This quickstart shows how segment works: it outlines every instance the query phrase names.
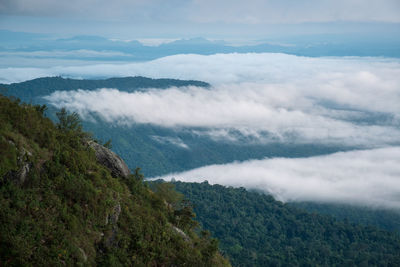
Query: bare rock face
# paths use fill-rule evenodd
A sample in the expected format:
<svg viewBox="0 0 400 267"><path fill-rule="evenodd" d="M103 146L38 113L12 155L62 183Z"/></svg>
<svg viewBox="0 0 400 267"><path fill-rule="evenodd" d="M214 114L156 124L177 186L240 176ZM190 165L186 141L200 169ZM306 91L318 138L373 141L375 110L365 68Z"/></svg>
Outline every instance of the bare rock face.
<svg viewBox="0 0 400 267"><path fill-rule="evenodd" d="M13 181L18 184L23 184L28 176L29 172L31 169L33 164L30 162L29 158L32 157L32 153L24 148L22 147L19 151L17 158L18 170L14 171L11 171L5 176L9 179ZM15 146L15 143L10 140L8 141L11 145Z"/></svg>
<svg viewBox="0 0 400 267"><path fill-rule="evenodd" d="M88 143L90 147L94 149L96 157L98 162L104 166L110 169L111 173L113 177L122 177L127 178L130 173L129 169L124 161L116 154L109 149L95 142L91 141L88 142Z"/></svg>
<svg viewBox="0 0 400 267"><path fill-rule="evenodd" d="M17 171L15 176L16 180L17 183L22 184L24 183L26 179L31 168L31 163L23 162L22 165L18 171Z"/></svg>
<svg viewBox="0 0 400 267"><path fill-rule="evenodd" d="M187 243L188 241L189 243L190 239L182 230L175 226L172 226L172 230L177 234L183 238Z"/></svg>
<svg viewBox="0 0 400 267"><path fill-rule="evenodd" d="M111 231L106 237L104 241L104 243L106 247L115 247L116 245L116 239L118 232L118 227L117 225L120 213L121 213L121 206L119 202L118 202L111 212L112 213L108 215L106 219L106 226L109 222L112 226L112 230Z"/></svg>

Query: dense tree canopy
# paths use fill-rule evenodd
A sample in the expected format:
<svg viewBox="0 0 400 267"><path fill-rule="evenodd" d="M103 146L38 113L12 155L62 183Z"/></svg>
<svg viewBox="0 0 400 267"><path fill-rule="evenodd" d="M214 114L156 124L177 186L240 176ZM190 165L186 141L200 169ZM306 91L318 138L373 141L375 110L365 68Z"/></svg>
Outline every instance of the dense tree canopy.
<svg viewBox="0 0 400 267"><path fill-rule="evenodd" d="M191 183L175 182L176 189L187 197L193 204L199 222L215 236L220 240L221 249L230 259L234 266L400 266L400 235L377 229L371 226L367 227L338 221L331 217L310 213L275 200L271 196L255 192L250 192L242 188L234 188L217 185L211 185L206 182L200 183Z"/></svg>

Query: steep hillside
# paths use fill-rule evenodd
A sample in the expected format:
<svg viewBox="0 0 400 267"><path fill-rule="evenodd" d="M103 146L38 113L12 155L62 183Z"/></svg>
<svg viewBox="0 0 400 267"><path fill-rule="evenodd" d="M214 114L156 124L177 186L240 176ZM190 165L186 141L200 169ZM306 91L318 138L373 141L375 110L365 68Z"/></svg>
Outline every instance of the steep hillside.
<svg viewBox="0 0 400 267"><path fill-rule="evenodd" d="M254 192L247 191L243 188L236 189L217 185L212 186L206 182L200 183L189 183L175 182L176 189L187 197L193 204L198 219L204 227L210 230L220 241L221 249L230 259L234 266L400 266L400 235L375 228L363 226L337 221L331 217L306 212L275 200L270 196Z"/></svg>
<svg viewBox="0 0 400 267"><path fill-rule="evenodd" d="M62 111L57 114L60 121L56 127L49 119L43 117L44 106L32 106L0 96L0 266L91 266L95 265L112 266L229 266L228 262L218 254L218 241L211 238L207 232L198 230L191 208L181 201L181 196L167 187L159 187L155 194L142 182L143 178L138 169L132 175L119 157L106 148L93 142L88 134L82 131L77 115Z"/></svg>

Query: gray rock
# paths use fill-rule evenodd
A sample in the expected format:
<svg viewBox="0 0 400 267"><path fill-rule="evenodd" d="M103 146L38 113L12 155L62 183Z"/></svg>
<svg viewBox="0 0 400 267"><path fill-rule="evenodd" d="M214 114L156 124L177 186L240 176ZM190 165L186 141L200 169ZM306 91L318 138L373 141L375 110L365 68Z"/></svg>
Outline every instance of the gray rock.
<svg viewBox="0 0 400 267"><path fill-rule="evenodd" d="M82 248L78 247L80 248L78 248L81 254L82 258L84 262L87 262L87 256L85 252Z"/></svg>
<svg viewBox="0 0 400 267"><path fill-rule="evenodd" d="M16 173L15 177L14 177L19 184L23 184L25 181L27 177L30 170L31 164L31 163L24 162L20 168Z"/></svg>
<svg viewBox="0 0 400 267"><path fill-rule="evenodd" d="M190 239L182 230L175 226L172 226L172 230L179 235L187 242L191 241L190 240Z"/></svg>
<svg viewBox="0 0 400 267"><path fill-rule="evenodd" d="M118 221L120 213L121 213L121 207L119 201L118 203L114 208L112 212L106 218L106 226L109 223L113 224L111 225L116 225Z"/></svg>
<svg viewBox="0 0 400 267"><path fill-rule="evenodd" d="M96 157L98 162L109 169L110 169L111 173L113 177L122 177L127 178L127 177L130 173L129 169L125 162L116 154L109 149L93 141L89 141L88 143L90 147L94 149Z"/></svg>
<svg viewBox="0 0 400 267"><path fill-rule="evenodd" d="M19 151L17 158L18 170L12 171L10 171L7 175L6 173L6 178L7 178L13 181L18 184L23 184L25 181L33 165L29 160L30 157L32 157L32 153L22 147ZM15 146L14 142L10 140L7 141L12 145Z"/></svg>
<svg viewBox="0 0 400 267"><path fill-rule="evenodd" d="M108 214L106 221L106 226L109 222L112 226L111 234L105 238L105 243L106 247L115 247L116 245L116 239L118 232L118 228L117 224L121 210L121 206L119 202L118 202L116 206L113 209L113 210L109 216Z"/></svg>

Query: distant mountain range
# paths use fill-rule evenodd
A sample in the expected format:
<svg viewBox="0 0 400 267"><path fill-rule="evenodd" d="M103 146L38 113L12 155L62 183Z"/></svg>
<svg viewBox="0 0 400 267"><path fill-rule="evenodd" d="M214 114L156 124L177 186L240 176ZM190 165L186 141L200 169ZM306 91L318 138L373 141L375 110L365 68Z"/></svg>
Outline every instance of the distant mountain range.
<svg viewBox="0 0 400 267"><path fill-rule="evenodd" d="M136 40L130 41L118 41L96 36L77 36L69 38L56 38L52 36L41 34L23 33L0 30L0 51L14 52L53 51L72 51L81 50L106 51L117 51L122 54L117 55L113 55L107 58L97 55L90 55L84 58L90 60L100 60L137 61L150 60L166 56L178 54L187 54L191 53L205 55L220 53L283 53L301 56L319 57L320 56L370 56L393 57L400 57L400 40L395 37L382 36L382 38L373 38L361 34L351 35L336 35L332 34L328 35L313 35L280 39L260 40L254 45L244 45L236 46L230 45L223 41L213 41L203 38L199 38L183 39L154 46L146 46ZM59 55L55 53L52 57L75 59L71 54L67 56ZM74 57L79 60L79 56Z"/></svg>

